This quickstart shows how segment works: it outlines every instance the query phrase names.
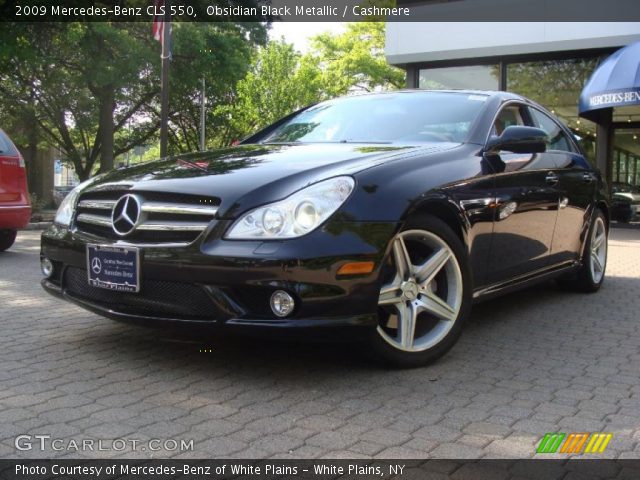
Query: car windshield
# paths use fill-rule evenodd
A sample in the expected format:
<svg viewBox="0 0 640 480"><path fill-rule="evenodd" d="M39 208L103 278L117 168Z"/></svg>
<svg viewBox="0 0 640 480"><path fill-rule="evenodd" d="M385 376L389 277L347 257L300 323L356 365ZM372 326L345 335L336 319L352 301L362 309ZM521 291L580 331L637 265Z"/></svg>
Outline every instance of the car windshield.
<svg viewBox="0 0 640 480"><path fill-rule="evenodd" d="M401 93L354 96L320 103L304 111L290 119L262 139L262 143L397 143L408 144L432 142L451 142L460 143L466 140L471 126L483 107L488 95L451 92L423 92L419 93Z"/></svg>

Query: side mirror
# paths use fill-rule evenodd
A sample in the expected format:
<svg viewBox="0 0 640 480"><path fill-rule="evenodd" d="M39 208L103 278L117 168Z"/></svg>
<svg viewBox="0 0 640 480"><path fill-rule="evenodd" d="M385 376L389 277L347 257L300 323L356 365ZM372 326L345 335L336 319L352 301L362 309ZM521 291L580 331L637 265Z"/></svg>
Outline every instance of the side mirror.
<svg viewBox="0 0 640 480"><path fill-rule="evenodd" d="M494 137L489 139L486 146L485 152L507 151L515 153L541 153L546 151L547 134L542 129L526 126L514 126L507 127L499 137Z"/></svg>

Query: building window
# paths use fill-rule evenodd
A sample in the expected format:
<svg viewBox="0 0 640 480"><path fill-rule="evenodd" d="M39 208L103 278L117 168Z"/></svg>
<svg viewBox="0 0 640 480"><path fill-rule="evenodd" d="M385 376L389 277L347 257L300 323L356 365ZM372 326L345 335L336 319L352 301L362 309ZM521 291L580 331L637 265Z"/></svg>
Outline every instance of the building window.
<svg viewBox="0 0 640 480"><path fill-rule="evenodd" d="M613 168L612 180L617 182L628 183L635 185L640 185L640 129L629 129L619 128L615 130L614 137Z"/></svg>
<svg viewBox="0 0 640 480"><path fill-rule="evenodd" d="M600 57L586 58L568 59L515 63L508 63L506 74L507 90L524 96L539 103L560 119L573 131L589 157L591 153L590 145L595 138L596 124L578 117L578 101L581 91L600 61ZM588 158L593 162L596 158Z"/></svg>
<svg viewBox="0 0 640 480"><path fill-rule="evenodd" d="M499 90L499 66L497 65L480 65L438 68L420 69L419 76L418 87L424 89L466 89L489 90Z"/></svg>

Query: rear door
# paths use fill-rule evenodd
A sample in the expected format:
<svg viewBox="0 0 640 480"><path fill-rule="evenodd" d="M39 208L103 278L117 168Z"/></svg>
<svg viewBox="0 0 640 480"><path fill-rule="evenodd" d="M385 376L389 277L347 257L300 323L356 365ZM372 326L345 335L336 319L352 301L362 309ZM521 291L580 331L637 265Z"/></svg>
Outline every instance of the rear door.
<svg viewBox="0 0 640 480"><path fill-rule="evenodd" d="M558 187L559 197L558 216L551 249L551 259L554 264L579 259L582 240L581 235L587 224L587 216L595 194L596 184L595 172L590 168L589 164L557 121L543 111L533 107L528 107L535 126L545 131L548 137L547 148L545 155L557 165L556 172L559 178Z"/></svg>
<svg viewBox="0 0 640 480"><path fill-rule="evenodd" d="M501 283L546 267L550 264L550 254L556 220L559 197L555 175L556 164L552 158L544 154L534 153L526 154L501 151L496 153L485 154L487 160L492 166L495 172L496 200L495 217L488 276L489 283ZM500 135L505 128L513 125L532 126L531 118L526 106L516 102L512 102L503 107L495 120L492 135Z"/></svg>

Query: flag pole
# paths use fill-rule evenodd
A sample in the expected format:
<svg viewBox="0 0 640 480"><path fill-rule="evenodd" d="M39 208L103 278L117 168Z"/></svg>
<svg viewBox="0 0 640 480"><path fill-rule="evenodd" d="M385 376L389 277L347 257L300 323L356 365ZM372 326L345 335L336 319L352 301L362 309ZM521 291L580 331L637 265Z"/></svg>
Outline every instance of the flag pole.
<svg viewBox="0 0 640 480"><path fill-rule="evenodd" d="M205 106L206 101L205 92L205 78L203 75L202 80L201 102L200 121L200 152L205 150Z"/></svg>
<svg viewBox="0 0 640 480"><path fill-rule="evenodd" d="M162 61L161 90L161 117L160 140L160 157L167 157L168 122L169 96L169 72L171 52L170 38L171 32L171 9L170 0L165 0L164 5L165 9L163 30L162 35L162 53L161 57Z"/></svg>

